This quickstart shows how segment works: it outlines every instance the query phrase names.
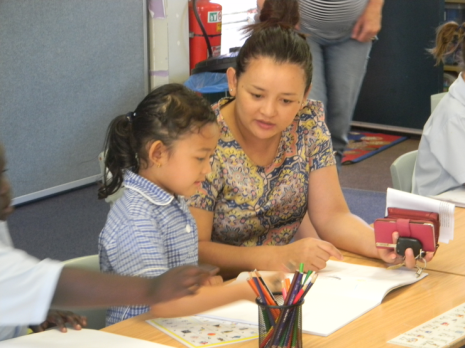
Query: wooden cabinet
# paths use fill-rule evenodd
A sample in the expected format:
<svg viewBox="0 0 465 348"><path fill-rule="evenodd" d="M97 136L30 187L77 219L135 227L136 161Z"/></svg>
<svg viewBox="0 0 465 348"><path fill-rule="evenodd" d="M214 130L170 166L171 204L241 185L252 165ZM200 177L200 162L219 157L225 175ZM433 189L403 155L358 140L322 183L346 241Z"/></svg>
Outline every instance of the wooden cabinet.
<svg viewBox="0 0 465 348"><path fill-rule="evenodd" d="M361 126L367 126L371 128L399 130L419 134L430 114L430 96L443 91L443 72L442 67L435 67L435 60L425 51L434 45L435 33L435 28L444 21L445 0L386 0L383 9L382 29L379 34L379 41L374 43L370 56L364 81L354 114L354 125Z"/></svg>

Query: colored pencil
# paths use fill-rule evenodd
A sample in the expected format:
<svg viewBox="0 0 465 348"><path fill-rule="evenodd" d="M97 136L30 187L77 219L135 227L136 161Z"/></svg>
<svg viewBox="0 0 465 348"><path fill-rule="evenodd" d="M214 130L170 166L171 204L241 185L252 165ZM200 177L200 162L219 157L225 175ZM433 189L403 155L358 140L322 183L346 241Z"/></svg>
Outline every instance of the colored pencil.
<svg viewBox="0 0 465 348"><path fill-rule="evenodd" d="M315 282L318 276L317 272L308 271L305 276L303 272L303 264L301 263L299 271L295 271L291 282L288 277L282 281L283 309L270 308L274 306L279 307L278 303L258 271L249 272L250 277L247 281L262 304L260 308L267 333L260 344L259 348L292 348L301 346L302 342L302 338L299 334L299 325L302 306L298 303L303 300Z"/></svg>
<svg viewBox="0 0 465 348"><path fill-rule="evenodd" d="M268 287L258 271L256 270L255 269L255 273L259 279L261 283L266 290L267 292L270 296L275 306L276 304L277 306L277 302L273 295L273 294Z"/></svg>
<svg viewBox="0 0 465 348"><path fill-rule="evenodd" d="M262 289L259 284L259 280L255 277L252 278L255 284L260 295L260 297L261 301L264 306L264 310L268 318L269 322L267 329L271 326L275 327L275 318L274 318L268 303Z"/></svg>
<svg viewBox="0 0 465 348"><path fill-rule="evenodd" d="M306 275L305 279L303 283L304 285L306 283L309 277L312 273L314 271L309 270Z"/></svg>

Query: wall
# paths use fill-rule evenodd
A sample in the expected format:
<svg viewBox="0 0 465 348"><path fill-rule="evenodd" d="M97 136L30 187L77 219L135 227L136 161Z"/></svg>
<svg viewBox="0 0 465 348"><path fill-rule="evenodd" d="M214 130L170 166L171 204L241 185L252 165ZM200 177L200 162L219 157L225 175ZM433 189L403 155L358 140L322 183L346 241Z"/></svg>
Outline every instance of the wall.
<svg viewBox="0 0 465 348"><path fill-rule="evenodd" d="M148 4L149 8L149 36L150 58L150 83L151 89L170 82L184 83L189 78L189 41L188 18L188 0L149 0Z"/></svg>

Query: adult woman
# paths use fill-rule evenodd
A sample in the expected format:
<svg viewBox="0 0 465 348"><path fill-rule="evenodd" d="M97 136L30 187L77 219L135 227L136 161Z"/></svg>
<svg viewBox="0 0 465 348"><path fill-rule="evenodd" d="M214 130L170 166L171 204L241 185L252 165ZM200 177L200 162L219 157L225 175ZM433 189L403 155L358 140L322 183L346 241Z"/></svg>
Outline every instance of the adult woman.
<svg viewBox="0 0 465 348"><path fill-rule="evenodd" d="M191 211L198 225L199 237L199 260L219 266L223 275L227 277L252 268L277 270L290 261L303 262L306 269L323 269L330 256L343 259L335 246L366 256L379 258L392 263L400 262L401 258L391 251L376 249L372 229L363 221L350 213L340 188L329 133L324 122L324 111L321 103L307 100L312 76L312 59L306 40L293 29L294 22L282 22L282 18L298 18L298 7L292 5L295 1L279 0L271 2L274 7L266 18L252 27L253 32L239 52L236 69L228 69L227 74L232 98L222 100L214 107L221 130L220 140L212 160L212 169L198 194L190 198ZM307 212L315 228L322 240L316 238L302 221ZM411 268L415 264L410 250L406 261ZM292 237L299 239L290 244Z"/></svg>
<svg viewBox="0 0 465 348"><path fill-rule="evenodd" d="M337 163L340 167L344 150L348 143L348 135L355 107L365 74L373 39L381 28L382 11L384 0L299 0L301 20L298 27L303 33L308 34L307 39L313 55L314 74L313 85L310 98L324 102L326 121L330 132ZM257 4L260 10L264 5L265 0L258 0Z"/></svg>

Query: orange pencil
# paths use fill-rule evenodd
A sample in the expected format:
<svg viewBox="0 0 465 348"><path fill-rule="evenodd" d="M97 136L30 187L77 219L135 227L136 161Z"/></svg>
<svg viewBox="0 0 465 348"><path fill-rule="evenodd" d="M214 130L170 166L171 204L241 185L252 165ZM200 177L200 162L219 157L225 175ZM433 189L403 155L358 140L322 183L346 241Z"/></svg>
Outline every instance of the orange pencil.
<svg viewBox="0 0 465 348"><path fill-rule="evenodd" d="M257 288L256 288L255 284L251 278L247 278L247 281L255 293L258 298L260 295Z"/></svg>
<svg viewBox="0 0 465 348"><path fill-rule="evenodd" d="M290 280L289 278L285 278L286 290L288 293L290 288L291 284Z"/></svg>
<svg viewBox="0 0 465 348"><path fill-rule="evenodd" d="M257 283L260 288L260 290L258 289L257 287L257 291L260 295L260 291L261 290L265 297L266 302L268 305L275 306L277 305L276 301L272 298L270 293L268 287L265 287L260 280L261 279L257 279L258 281ZM270 308L272 315L274 320L276 320L280 313L279 309L274 308ZM253 282L255 286L255 284L251 278L252 284ZM249 275L251 274L249 271Z"/></svg>

